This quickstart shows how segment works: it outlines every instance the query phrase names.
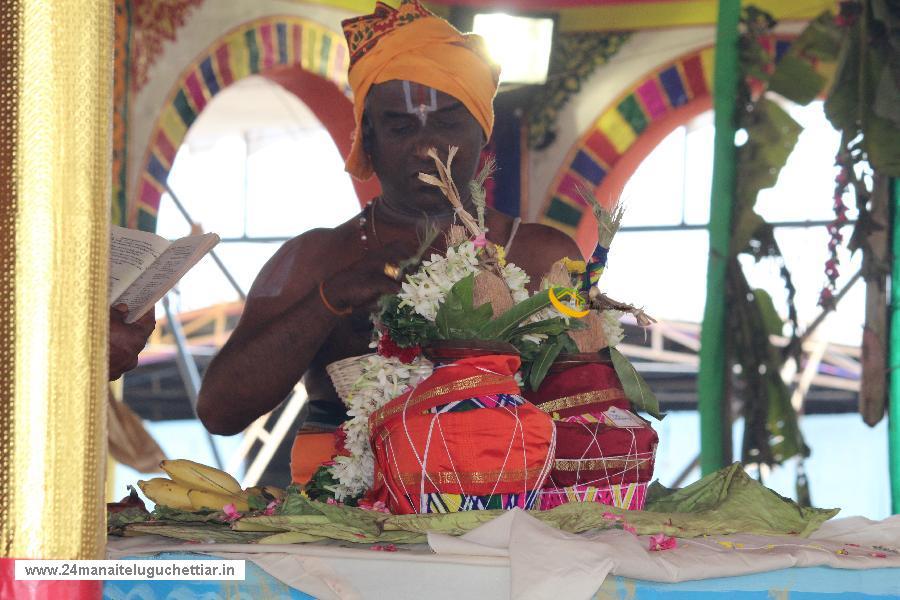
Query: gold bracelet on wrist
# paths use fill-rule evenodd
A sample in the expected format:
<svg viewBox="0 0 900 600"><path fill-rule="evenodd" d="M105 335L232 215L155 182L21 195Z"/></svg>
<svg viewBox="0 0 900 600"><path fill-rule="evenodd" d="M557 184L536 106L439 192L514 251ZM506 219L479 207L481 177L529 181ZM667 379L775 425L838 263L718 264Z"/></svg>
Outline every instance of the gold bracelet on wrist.
<svg viewBox="0 0 900 600"><path fill-rule="evenodd" d="M327 310L336 316L340 317L350 315L352 312L352 307L348 307L343 309L337 309L328 301L324 292L324 281L321 281L318 288L320 299Z"/></svg>

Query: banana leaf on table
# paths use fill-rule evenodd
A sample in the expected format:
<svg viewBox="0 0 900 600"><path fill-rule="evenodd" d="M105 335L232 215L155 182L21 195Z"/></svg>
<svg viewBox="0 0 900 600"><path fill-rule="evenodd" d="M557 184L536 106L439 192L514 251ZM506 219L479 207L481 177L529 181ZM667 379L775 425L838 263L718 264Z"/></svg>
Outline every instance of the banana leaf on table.
<svg viewBox="0 0 900 600"><path fill-rule="evenodd" d="M568 503L547 511L532 511L535 517L564 531L576 533L597 529L632 528L639 535L665 534L683 538L740 533L808 536L837 513L839 509L804 508L770 490L747 475L738 462L681 489L670 490L656 483L651 486L645 511L629 511L596 503ZM305 543L323 540L334 540L357 543L424 543L429 531L458 535L468 532L500 515L502 511L470 511L446 514L396 515L313 501L297 493L287 496L279 514L246 516L229 525L219 522L150 522L125 525L126 534L149 533L190 541L211 541L223 543Z"/></svg>

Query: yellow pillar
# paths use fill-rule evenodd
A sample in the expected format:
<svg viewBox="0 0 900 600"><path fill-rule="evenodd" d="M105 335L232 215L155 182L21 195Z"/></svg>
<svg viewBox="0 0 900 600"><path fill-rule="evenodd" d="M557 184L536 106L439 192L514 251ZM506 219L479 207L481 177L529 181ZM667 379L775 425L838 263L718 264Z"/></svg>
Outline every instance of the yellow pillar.
<svg viewBox="0 0 900 600"><path fill-rule="evenodd" d="M107 294L110 198L113 0L5 0L0 7L0 259L0 469L0 557L102 558L105 544L104 479L106 464L105 404L108 317Z"/></svg>

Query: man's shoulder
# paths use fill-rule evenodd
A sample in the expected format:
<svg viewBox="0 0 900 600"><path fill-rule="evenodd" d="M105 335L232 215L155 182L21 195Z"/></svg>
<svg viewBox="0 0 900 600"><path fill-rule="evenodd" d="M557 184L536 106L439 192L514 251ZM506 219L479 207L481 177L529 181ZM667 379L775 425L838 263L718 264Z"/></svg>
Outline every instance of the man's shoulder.
<svg viewBox="0 0 900 600"><path fill-rule="evenodd" d="M292 255L297 253L301 253L305 254L312 253L316 254L328 251L331 247L340 243L342 238L346 236L346 223L333 228L317 228L309 230L290 239L281 246L274 256L285 255Z"/></svg>
<svg viewBox="0 0 900 600"><path fill-rule="evenodd" d="M530 245L539 246L542 250L559 258L566 257L577 260L583 256L576 243L568 234L554 227L538 223L523 223L517 236Z"/></svg>
<svg viewBox="0 0 900 600"><path fill-rule="evenodd" d="M250 297L269 297L278 296L285 292L289 294L308 287L303 280L296 277L297 273L303 273L305 279L318 280L324 275L326 266L334 264L334 257L342 254L342 249L349 234L346 223L334 228L318 228L307 231L285 242L266 263L258 274L250 291Z"/></svg>

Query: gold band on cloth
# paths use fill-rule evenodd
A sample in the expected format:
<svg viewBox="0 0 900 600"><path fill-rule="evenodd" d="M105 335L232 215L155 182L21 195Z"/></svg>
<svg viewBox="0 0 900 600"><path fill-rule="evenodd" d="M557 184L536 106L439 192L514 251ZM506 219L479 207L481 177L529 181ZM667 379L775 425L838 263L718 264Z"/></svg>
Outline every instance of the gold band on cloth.
<svg viewBox="0 0 900 600"><path fill-rule="evenodd" d="M111 127L113 20L113 1L13 0L0 4L0 76L3 101L0 113L0 167L3 274L0 278L0 394L0 543L3 557L59 559L98 559L104 557L105 535L104 485L108 307L107 302L111 169Z"/></svg>
<svg viewBox="0 0 900 600"><path fill-rule="evenodd" d="M614 458L592 459L555 459L553 466L554 470L569 472L611 470L624 470L639 469L650 464L651 457L646 458L632 458L624 459Z"/></svg>
<svg viewBox="0 0 900 600"><path fill-rule="evenodd" d="M591 391L563 397L536 405L544 412L550 414L565 409L577 407L595 403L605 402L617 400L624 400L626 397L623 390L618 388L610 388L608 389Z"/></svg>
<svg viewBox="0 0 900 600"><path fill-rule="evenodd" d="M502 471L498 470L470 472L436 471L429 471L424 476L422 472L400 473L399 478L404 486L416 486L420 484L423 478L437 485L452 485L456 484L464 486L499 482L503 483L535 480L542 473L543 465L529 468L512 471Z"/></svg>
<svg viewBox="0 0 900 600"><path fill-rule="evenodd" d="M511 376L488 373L465 378L440 386L428 389L419 394L414 393L413 397L407 402L398 402L393 405L388 405L375 413L370 425L370 432L381 425L386 420L406 409L411 410L423 402L445 394L472 389L485 385L494 385L511 381Z"/></svg>

